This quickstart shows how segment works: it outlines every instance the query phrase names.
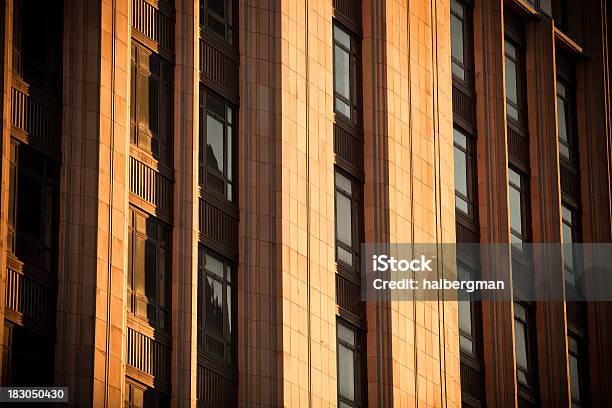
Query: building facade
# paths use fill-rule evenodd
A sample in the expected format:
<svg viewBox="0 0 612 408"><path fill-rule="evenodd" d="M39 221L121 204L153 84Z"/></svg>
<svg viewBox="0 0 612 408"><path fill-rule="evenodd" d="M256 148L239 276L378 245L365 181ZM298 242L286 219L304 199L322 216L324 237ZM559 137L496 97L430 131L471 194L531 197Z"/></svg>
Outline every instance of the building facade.
<svg viewBox="0 0 612 408"><path fill-rule="evenodd" d="M611 5L599 0L142 0L2 0L1 4L2 124L0 211L0 328L2 341L1 385L67 385L71 406L144 407L308 406L319 407L612 407L612 307L606 303L572 302L572 270L551 271L566 292L566 302L530 302L520 292L542 276L525 275L513 261L514 302L423 301L363 302L360 285L362 243L447 243L612 242L612 111L609 42Z"/></svg>

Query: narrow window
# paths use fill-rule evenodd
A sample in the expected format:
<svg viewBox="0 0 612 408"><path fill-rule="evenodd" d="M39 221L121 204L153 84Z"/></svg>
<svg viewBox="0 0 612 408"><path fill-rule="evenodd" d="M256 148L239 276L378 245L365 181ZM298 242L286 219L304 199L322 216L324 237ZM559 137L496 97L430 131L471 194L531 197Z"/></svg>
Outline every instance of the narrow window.
<svg viewBox="0 0 612 408"><path fill-rule="evenodd" d="M579 408L583 406L587 406L586 399L586 392L588 388L584 385L586 369L586 361L583 349L584 349L583 342L570 334L568 337L570 384L572 408Z"/></svg>
<svg viewBox="0 0 612 408"><path fill-rule="evenodd" d="M471 37L472 33L471 18L471 7L461 0L451 0L451 45L452 67L453 77L465 83L466 85L471 86L471 77L473 48Z"/></svg>
<svg viewBox="0 0 612 408"><path fill-rule="evenodd" d="M337 260L348 266L353 270L359 267L359 247L360 243L359 232L359 225L360 221L359 216L360 202L359 204L360 190L357 182L337 170L335 176L335 217L336 239L336 254Z"/></svg>
<svg viewBox="0 0 612 408"><path fill-rule="evenodd" d="M453 134L454 143L455 199L455 205L457 210L472 219L474 218L475 210L474 206L475 200L475 171L474 148L474 142L471 136L454 127Z"/></svg>
<svg viewBox="0 0 612 408"><path fill-rule="evenodd" d="M520 303L515 302L514 307L515 346L516 370L517 379L518 383L524 386L530 386L530 354L528 326L528 312L525 306Z"/></svg>
<svg viewBox="0 0 612 408"><path fill-rule="evenodd" d="M205 99L205 106L201 107L201 116L205 119L201 128L200 145L200 180L208 191L221 195L228 201L233 202L237 196L234 190L234 177L235 154L234 109L220 97L210 91L206 91L205 95L201 98Z"/></svg>
<svg viewBox="0 0 612 408"><path fill-rule="evenodd" d="M469 355L474 355L476 351L475 344L474 310L475 304L467 295L466 298L460 297L458 304L460 344L460 351ZM460 263L457 267L458 278L464 281L473 279L473 271Z"/></svg>
<svg viewBox="0 0 612 408"><path fill-rule="evenodd" d="M11 154L9 210L9 237L14 233L15 249L16 255L23 261L39 265L47 271L52 271L55 262L56 244L54 237L57 230L55 211L57 204L57 196L58 170L56 165L35 149L23 144L12 144L11 149Z"/></svg>
<svg viewBox="0 0 612 408"><path fill-rule="evenodd" d="M573 136L572 109L570 103L570 93L569 86L563 81L558 80L557 83L557 122L559 145L559 151L561 158L571 161L574 161L573 142Z"/></svg>
<svg viewBox="0 0 612 408"><path fill-rule="evenodd" d="M357 50L355 38L347 31L342 28L338 25L334 23L333 30L334 51L333 60L334 86L334 108L335 112L340 114L355 123L356 119L357 85Z"/></svg>
<svg viewBox="0 0 612 408"><path fill-rule="evenodd" d="M131 129L131 142L150 154L156 159L165 164L170 164L171 105L171 66L157 55L148 51L141 47L133 45L132 49L131 76L131 103L130 107Z"/></svg>
<svg viewBox="0 0 612 408"><path fill-rule="evenodd" d="M513 42L506 40L505 43L505 73L506 95L506 102L507 116L512 119L518 122L521 118L520 117L521 90L520 79L519 50Z"/></svg>
<svg viewBox="0 0 612 408"><path fill-rule="evenodd" d="M511 243L519 245L528 241L528 213L527 209L529 204L528 201L528 188L527 177L509 166L508 170L509 184L509 188L508 192L509 196L510 223L511 231Z"/></svg>
<svg viewBox="0 0 612 408"><path fill-rule="evenodd" d="M207 32L210 32L226 43L230 46L234 46L235 41L234 22L235 14L234 9L235 5L233 0L200 0L201 10L201 26L203 26Z"/></svg>
<svg viewBox="0 0 612 408"><path fill-rule="evenodd" d="M338 375L338 389L339 407L345 408L362 406L361 390L362 384L361 379L362 369L361 365L362 357L362 353L360 341L360 336L357 332L341 322L337 323L337 353Z"/></svg>
<svg viewBox="0 0 612 408"><path fill-rule="evenodd" d="M170 247L168 228L153 217L132 209L129 226L128 257L129 261L128 268L128 311L136 316L145 320L153 327L164 330L168 330L168 315L170 279L170 261L168 254Z"/></svg>
<svg viewBox="0 0 612 408"><path fill-rule="evenodd" d="M229 264L200 246L198 261L199 268L198 325L198 348L205 353L229 365L233 365L233 302L234 298L232 268Z"/></svg>

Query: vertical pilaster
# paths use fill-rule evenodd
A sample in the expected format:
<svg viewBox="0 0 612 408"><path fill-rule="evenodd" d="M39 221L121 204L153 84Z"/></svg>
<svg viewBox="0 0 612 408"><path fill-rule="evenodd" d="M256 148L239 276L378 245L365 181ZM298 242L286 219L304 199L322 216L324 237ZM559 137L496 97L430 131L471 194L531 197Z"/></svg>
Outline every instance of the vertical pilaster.
<svg viewBox="0 0 612 408"><path fill-rule="evenodd" d="M419 1L371 0L364 2L364 67L365 213L366 243L432 243L453 242L455 238L453 167L450 49L449 1ZM368 328L368 380L369 403L373 406L456 406L460 405L458 330L456 324L456 305L441 298L437 301L417 302L370 302L366 305Z"/></svg>
<svg viewBox="0 0 612 408"><path fill-rule="evenodd" d="M9 186L11 113L12 56L13 38L13 0L5 0L0 3L0 33L2 40L0 51L1 62L0 66L2 70L0 80L2 92L2 98L0 102L0 107L2 114L1 142L0 183L0 296L0 339L4 339L5 292L6 280L6 256L4 256L7 246L6 238L7 234ZM0 373L3 373L2 361L0 359Z"/></svg>
<svg viewBox="0 0 612 408"><path fill-rule="evenodd" d="M529 108L529 119L531 186L531 206L533 241L543 243L562 243L561 228L561 197L556 107L555 38L552 19L527 23L527 104ZM565 308L563 301L538 301L536 306L537 346L540 401L543 406L561 407L570 405L569 389L566 322ZM535 284L537 288L545 288L553 293L562 293L564 279L562 263L540 262L539 256L534 257ZM561 259L562 253L559 247L557 259Z"/></svg>
<svg viewBox="0 0 612 408"><path fill-rule="evenodd" d="M590 12L585 14L584 26L589 28L585 31L585 51L590 58L577 64L577 94L578 126L582 190L583 216L583 233L585 242L608 243L612 241L611 184L612 165L610 154L612 145L610 115L611 111L609 53L609 29L606 18L608 4L600 1L588 1L583 7ZM612 378L609 374L609 368L612 364L610 353L605 351L609 344L612 333L612 308L608 302L589 302L587 306L588 326L589 384L593 406L609 406L612 402Z"/></svg>
<svg viewBox="0 0 612 408"><path fill-rule="evenodd" d="M174 100L174 130L173 134L175 178L173 200L174 214L172 272L172 321L171 398L173 407L191 407L196 405L197 371L198 241L199 193L198 169L199 139L199 117L198 113L199 83L198 69L199 53L199 3L192 0L176 0Z"/></svg>
<svg viewBox="0 0 612 408"><path fill-rule="evenodd" d="M476 0L474 11L476 93L477 105L477 119L478 193L481 239L481 243L509 243L509 236L508 184L507 180L508 154L506 127L504 64L504 29L503 0ZM513 323L514 319L512 302L482 301L483 323L483 341L487 406L503 408L516 407L516 391ZM496 275L498 259L490 259L484 258L483 263L483 279L502 279Z"/></svg>
<svg viewBox="0 0 612 408"><path fill-rule="evenodd" d="M71 391L71 400L75 406L117 406L123 404L125 276L127 249L127 183L128 111L129 0L103 0L98 2L67 1L65 7L64 62L64 97L62 149L62 167L60 187L60 250L59 254L56 362L56 383L68 386Z"/></svg>

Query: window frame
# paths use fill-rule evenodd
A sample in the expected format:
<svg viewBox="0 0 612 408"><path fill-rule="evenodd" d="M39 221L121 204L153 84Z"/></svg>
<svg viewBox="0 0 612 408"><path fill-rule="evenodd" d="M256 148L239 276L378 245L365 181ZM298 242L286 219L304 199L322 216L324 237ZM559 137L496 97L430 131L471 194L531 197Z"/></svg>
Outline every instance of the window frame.
<svg viewBox="0 0 612 408"><path fill-rule="evenodd" d="M130 74L130 143L149 155L161 164L168 167L172 167L172 156L173 140L172 135L173 101L172 97L173 87L173 65L159 54L132 40L131 51ZM144 78L150 82L155 80L158 89L157 96L157 133L150 128L151 120L150 106L148 107L148 124L143 126L140 110L141 102L139 93L140 87L139 82ZM151 69L151 58L156 58L159 68L159 75ZM152 96L149 84L146 103L150 105ZM141 62L143 55L148 57L147 63ZM150 139L150 149L145 142L146 138ZM157 144L157 151L153 148ZM164 105L167 111L164 114Z"/></svg>
<svg viewBox="0 0 612 408"><path fill-rule="evenodd" d="M236 266L224 257L200 243L198 246L198 277L197 322L197 348L198 352L211 358L226 368L236 368L237 342L237 279ZM207 333L205 291L205 281L209 276L222 285L223 303L223 339L216 338L215 336L211 336ZM205 261L207 256L209 256L220 262L223 268L223 279L207 269ZM223 358L208 349L206 343L207 337L211 337L213 340L223 344ZM228 287L231 294L231 300L229 306L227 299ZM227 277L229 271L229 281Z"/></svg>
<svg viewBox="0 0 612 408"><path fill-rule="evenodd" d="M155 217L133 206L130 206L130 218L128 224L128 273L126 289L127 297L127 313L132 316L148 324L155 329L170 333L171 286L172 274L171 261L172 257L171 228L162 221ZM152 243L155 247L155 295L153 299L147 293L147 260L146 245ZM136 288L136 272L135 268L137 261L135 251L136 239L143 240L145 255L142 261L143 279L142 285L144 292L140 294ZM155 229L155 237L148 232L148 223L150 219ZM141 217L144 222L144 231L138 228L137 217ZM155 318L152 323L149 314L150 307L155 311ZM165 266L160 260L162 251L165 251ZM140 313L140 304L144 305L144 315ZM161 245L165 238L165 245Z"/></svg>
<svg viewBox="0 0 612 408"><path fill-rule="evenodd" d="M20 142L11 137L9 165L9 209L7 231L8 251L19 259L48 273L56 270L57 266L58 243L56 238L59 232L58 210L59 206L59 164L39 150L28 144ZM40 183L41 202L38 206L40 213L39 237L33 236L20 228L20 222L22 205L19 198L21 191L20 185L23 181L23 176L35 179ZM32 155L31 159L37 159L41 161L42 173L39 174L28 166L20 164L23 153ZM27 243L28 247L38 249L37 261L21 252L22 243ZM47 212L51 214L47 220ZM51 203L47 203L50 197Z"/></svg>
<svg viewBox="0 0 612 408"><path fill-rule="evenodd" d="M365 349L364 336L360 329L353 325L342 319L338 318L336 324L336 358L338 379L337 384L337 391L338 405L345 404L350 407L359 408L365 406L364 398L365 394L364 389L366 382L364 378L366 366L364 365ZM341 373L340 360L340 347L341 345L349 350L353 353L353 364L354 396L353 400L341 394L340 387L340 377ZM340 325L352 332L354 339L354 344L349 343L338 335Z"/></svg>
<svg viewBox="0 0 612 408"><path fill-rule="evenodd" d="M530 242L531 236L530 202L530 194L529 190L530 186L528 176L513 165L509 164L508 169L508 201L509 221L511 244L519 244L519 242L514 242L512 239L512 235L519 240L521 244ZM520 202L521 222L522 232L517 232L512 228L510 194L510 190L511 188L519 192ZM512 171L520 177L521 186L517 186L511 179L510 175L510 171Z"/></svg>
<svg viewBox="0 0 612 408"><path fill-rule="evenodd" d="M351 272L353 280L360 279L359 273L360 269L361 251L361 245L362 239L361 232L363 220L362 213L362 185L359 180L350 174L336 166L334 173L334 222L335 244L335 257L337 265L343 269ZM338 239L338 221L337 217L338 209L338 204L337 195L339 194L350 200L351 208L351 231L352 247ZM338 185L338 175L342 176L351 183L352 192L348 192ZM353 260L352 266L339 258L339 247L350 254Z"/></svg>
<svg viewBox="0 0 612 408"><path fill-rule="evenodd" d="M450 10L451 16L451 35L453 35L452 30L452 17L457 18L461 23L463 43L463 63L458 61L453 54L452 49L452 42L451 45L451 69L453 82L458 82L464 85L467 89L472 90L474 86L474 79L473 74L474 66L473 11L473 4L472 0L451 0ZM453 8L453 2L455 2L463 9L461 17ZM463 70L464 78L455 75L454 65Z"/></svg>
<svg viewBox="0 0 612 408"><path fill-rule="evenodd" d="M333 109L336 119L340 118L345 122L356 128L360 122L360 113L359 109L361 97L361 91L359 86L361 77L361 60L360 56L361 50L361 38L354 32L335 18L332 23L332 68L333 90ZM349 86L351 95L348 100L344 95L339 94L336 87L336 46L349 55ZM336 27L349 37L351 42L351 48L349 49L335 38L335 31ZM351 113L350 118L336 108L336 99L349 106Z"/></svg>
<svg viewBox="0 0 612 408"><path fill-rule="evenodd" d="M517 99L516 103L508 99L507 87L505 85L506 93L505 97L506 109L506 117L508 125L523 136L527 131L527 114L526 75L525 57L524 43L521 37L510 29L506 28L506 34L504 40L504 78L507 80L508 71L506 67L506 58L514 63L516 76L516 85ZM516 110L518 118L511 117L508 111L508 105ZM507 49L507 44L509 44L517 51L515 56L509 55Z"/></svg>
<svg viewBox="0 0 612 408"><path fill-rule="evenodd" d="M523 326L525 337L525 344L527 368L520 367L517 365L515 356L515 369L517 372L517 383L520 388L524 388L527 392L531 392L535 390L536 373L534 371L535 367L534 362L534 349L532 330L532 318L530 306L524 302L518 301L514 301L514 315L515 341L514 348L516 351L516 327L517 321ZM519 380L518 375L518 370L525 376L526 384ZM517 316L517 305L522 308L524 312L523 316Z"/></svg>
<svg viewBox="0 0 612 408"><path fill-rule="evenodd" d="M569 373L571 408L578 408L590 406L590 396L587 379L589 374L588 369L588 350L585 343L585 336L570 328L568 331L568 363ZM578 384L579 400L575 400L571 392L572 386L572 376L570 359L572 356L576 358L578 373Z"/></svg>
<svg viewBox="0 0 612 408"><path fill-rule="evenodd" d="M237 109L235 105L217 93L207 88L201 83L200 102L200 120L199 143L200 150L199 155L199 171L198 178L200 187L210 193L235 206L238 198L238 187L236 178L237 174L237 130L238 126L237 121ZM207 148L208 143L207 125L209 116L221 123L223 128L223 171L221 172L209 166L208 161ZM216 112L209 110L207 98L214 98L223 106L225 115L222 119ZM223 182L223 193L222 193L210 185L210 178L213 177ZM228 163L228 150L231 150L231 167ZM231 130L231 141L228 135L228 130ZM232 144L228 149L229 143ZM231 119L227 117L231 115Z"/></svg>
<svg viewBox="0 0 612 408"><path fill-rule="evenodd" d="M453 150L458 150L465 155L466 165L466 183L468 196L464 196L458 192L455 185L455 213L465 218L473 225L477 223L477 171L476 148L476 141L474 137L471 133L466 131L461 127L456 124L453 127ZM455 132L459 132L466 140L466 146L464 147L457 143L455 139ZM457 207L457 198L462 200L468 205L468 213ZM456 176L456 168L455 173Z"/></svg>
<svg viewBox="0 0 612 408"><path fill-rule="evenodd" d="M238 12L237 8L238 4L235 0L224 0L224 11L226 15L225 17L221 17L213 11L209 10L208 4L209 0L200 0L200 29L206 33L211 35L229 48L234 49L238 49L237 20L237 16ZM224 36L222 37L215 31L209 28L208 20L209 16L211 17L224 26Z"/></svg>

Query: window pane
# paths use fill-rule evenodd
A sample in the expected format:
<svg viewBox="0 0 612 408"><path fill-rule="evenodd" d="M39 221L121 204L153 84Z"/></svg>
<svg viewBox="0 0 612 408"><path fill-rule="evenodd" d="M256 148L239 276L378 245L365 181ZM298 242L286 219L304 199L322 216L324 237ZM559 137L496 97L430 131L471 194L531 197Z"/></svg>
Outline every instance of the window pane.
<svg viewBox="0 0 612 408"><path fill-rule="evenodd" d="M525 324L515 319L515 343L516 363L517 367L526 371L528 368L527 341L526 333L526 329Z"/></svg>
<svg viewBox="0 0 612 408"><path fill-rule="evenodd" d="M350 50L351 48L351 38L349 34L344 31L339 27L335 25L334 25L333 31L334 29L334 40L338 42L344 46L346 48Z"/></svg>
<svg viewBox="0 0 612 408"><path fill-rule="evenodd" d="M515 187L511 186L509 188L509 196L510 218L510 224L512 229L516 232L520 234L523 232L522 225L521 197L520 193Z"/></svg>
<svg viewBox="0 0 612 408"><path fill-rule="evenodd" d="M157 299L156 287L157 279L156 245L151 241L147 241L145 245L145 293L147 298L149 302L156 303Z"/></svg>
<svg viewBox="0 0 612 408"><path fill-rule="evenodd" d="M145 278L145 243L144 239L140 237L135 237L134 256L133 263L134 273L134 289L136 293L140 294L144 294Z"/></svg>
<svg viewBox="0 0 612 408"><path fill-rule="evenodd" d="M566 108L565 101L561 98L557 96L557 118L558 132L559 140L568 143L568 137L566 115Z"/></svg>
<svg viewBox="0 0 612 408"><path fill-rule="evenodd" d="M505 58L506 80L506 96L507 100L518 106L517 74L516 63L507 57Z"/></svg>
<svg viewBox="0 0 612 408"><path fill-rule="evenodd" d="M455 146L454 151L454 157L455 173L454 177L455 183L455 188L456 192L461 193L464 197L468 197L468 161L466 153L461 150Z"/></svg>
<svg viewBox="0 0 612 408"><path fill-rule="evenodd" d="M336 192L336 226L337 240L349 246L352 246L352 223L351 202L349 198L338 192Z"/></svg>
<svg viewBox="0 0 612 408"><path fill-rule="evenodd" d="M354 400L354 378L355 374L354 369L354 355L352 350L341 344L338 344L338 366L339 392L341 396L350 400Z"/></svg>
<svg viewBox="0 0 612 408"><path fill-rule="evenodd" d="M457 61L464 64L464 42L463 23L458 17L451 13L451 23L452 57Z"/></svg>
<svg viewBox="0 0 612 408"><path fill-rule="evenodd" d="M207 159L207 166L223 173L223 123L211 116L207 115L206 127L207 131L206 135L207 147L206 145Z"/></svg>
<svg viewBox="0 0 612 408"><path fill-rule="evenodd" d="M210 276L206 278L206 289L205 293L206 305L206 313L205 328L207 335L211 336L218 339L223 339L223 287L222 283Z"/></svg>
<svg viewBox="0 0 612 408"><path fill-rule="evenodd" d="M334 84L336 93L342 96L347 100L351 100L350 87L350 57L347 52L336 45L334 49L335 58L334 63Z"/></svg>
<svg viewBox="0 0 612 408"><path fill-rule="evenodd" d="M355 346L355 335L354 331L348 328L341 324L338 324L337 327L338 332L337 334L339 339L343 340L345 342L350 345Z"/></svg>
<svg viewBox="0 0 612 408"><path fill-rule="evenodd" d="M346 103L339 98L337 96L335 99L335 110L339 113L340 113L349 118L351 117L351 107Z"/></svg>
<svg viewBox="0 0 612 408"><path fill-rule="evenodd" d="M220 17L224 18L225 14L225 11L224 4L227 0L208 0L207 2L207 6L208 10L213 12Z"/></svg>
<svg viewBox="0 0 612 408"><path fill-rule="evenodd" d="M138 93L136 102L138 106L138 116L139 124L146 129L149 125L149 81L148 77L141 72L138 72Z"/></svg>
<svg viewBox="0 0 612 408"><path fill-rule="evenodd" d="M352 195L352 185L351 181L340 173L336 172L335 182L336 186L342 189L342 190L350 195Z"/></svg>
<svg viewBox="0 0 612 408"><path fill-rule="evenodd" d="M223 263L217 259L210 255L206 254L205 257L205 263L206 261L205 267L207 271L215 275L221 279L224 279L223 270Z"/></svg>
<svg viewBox="0 0 612 408"><path fill-rule="evenodd" d="M570 380L571 396L573 401L580 402L580 381L579 364L577 356L571 353L569 356Z"/></svg>

